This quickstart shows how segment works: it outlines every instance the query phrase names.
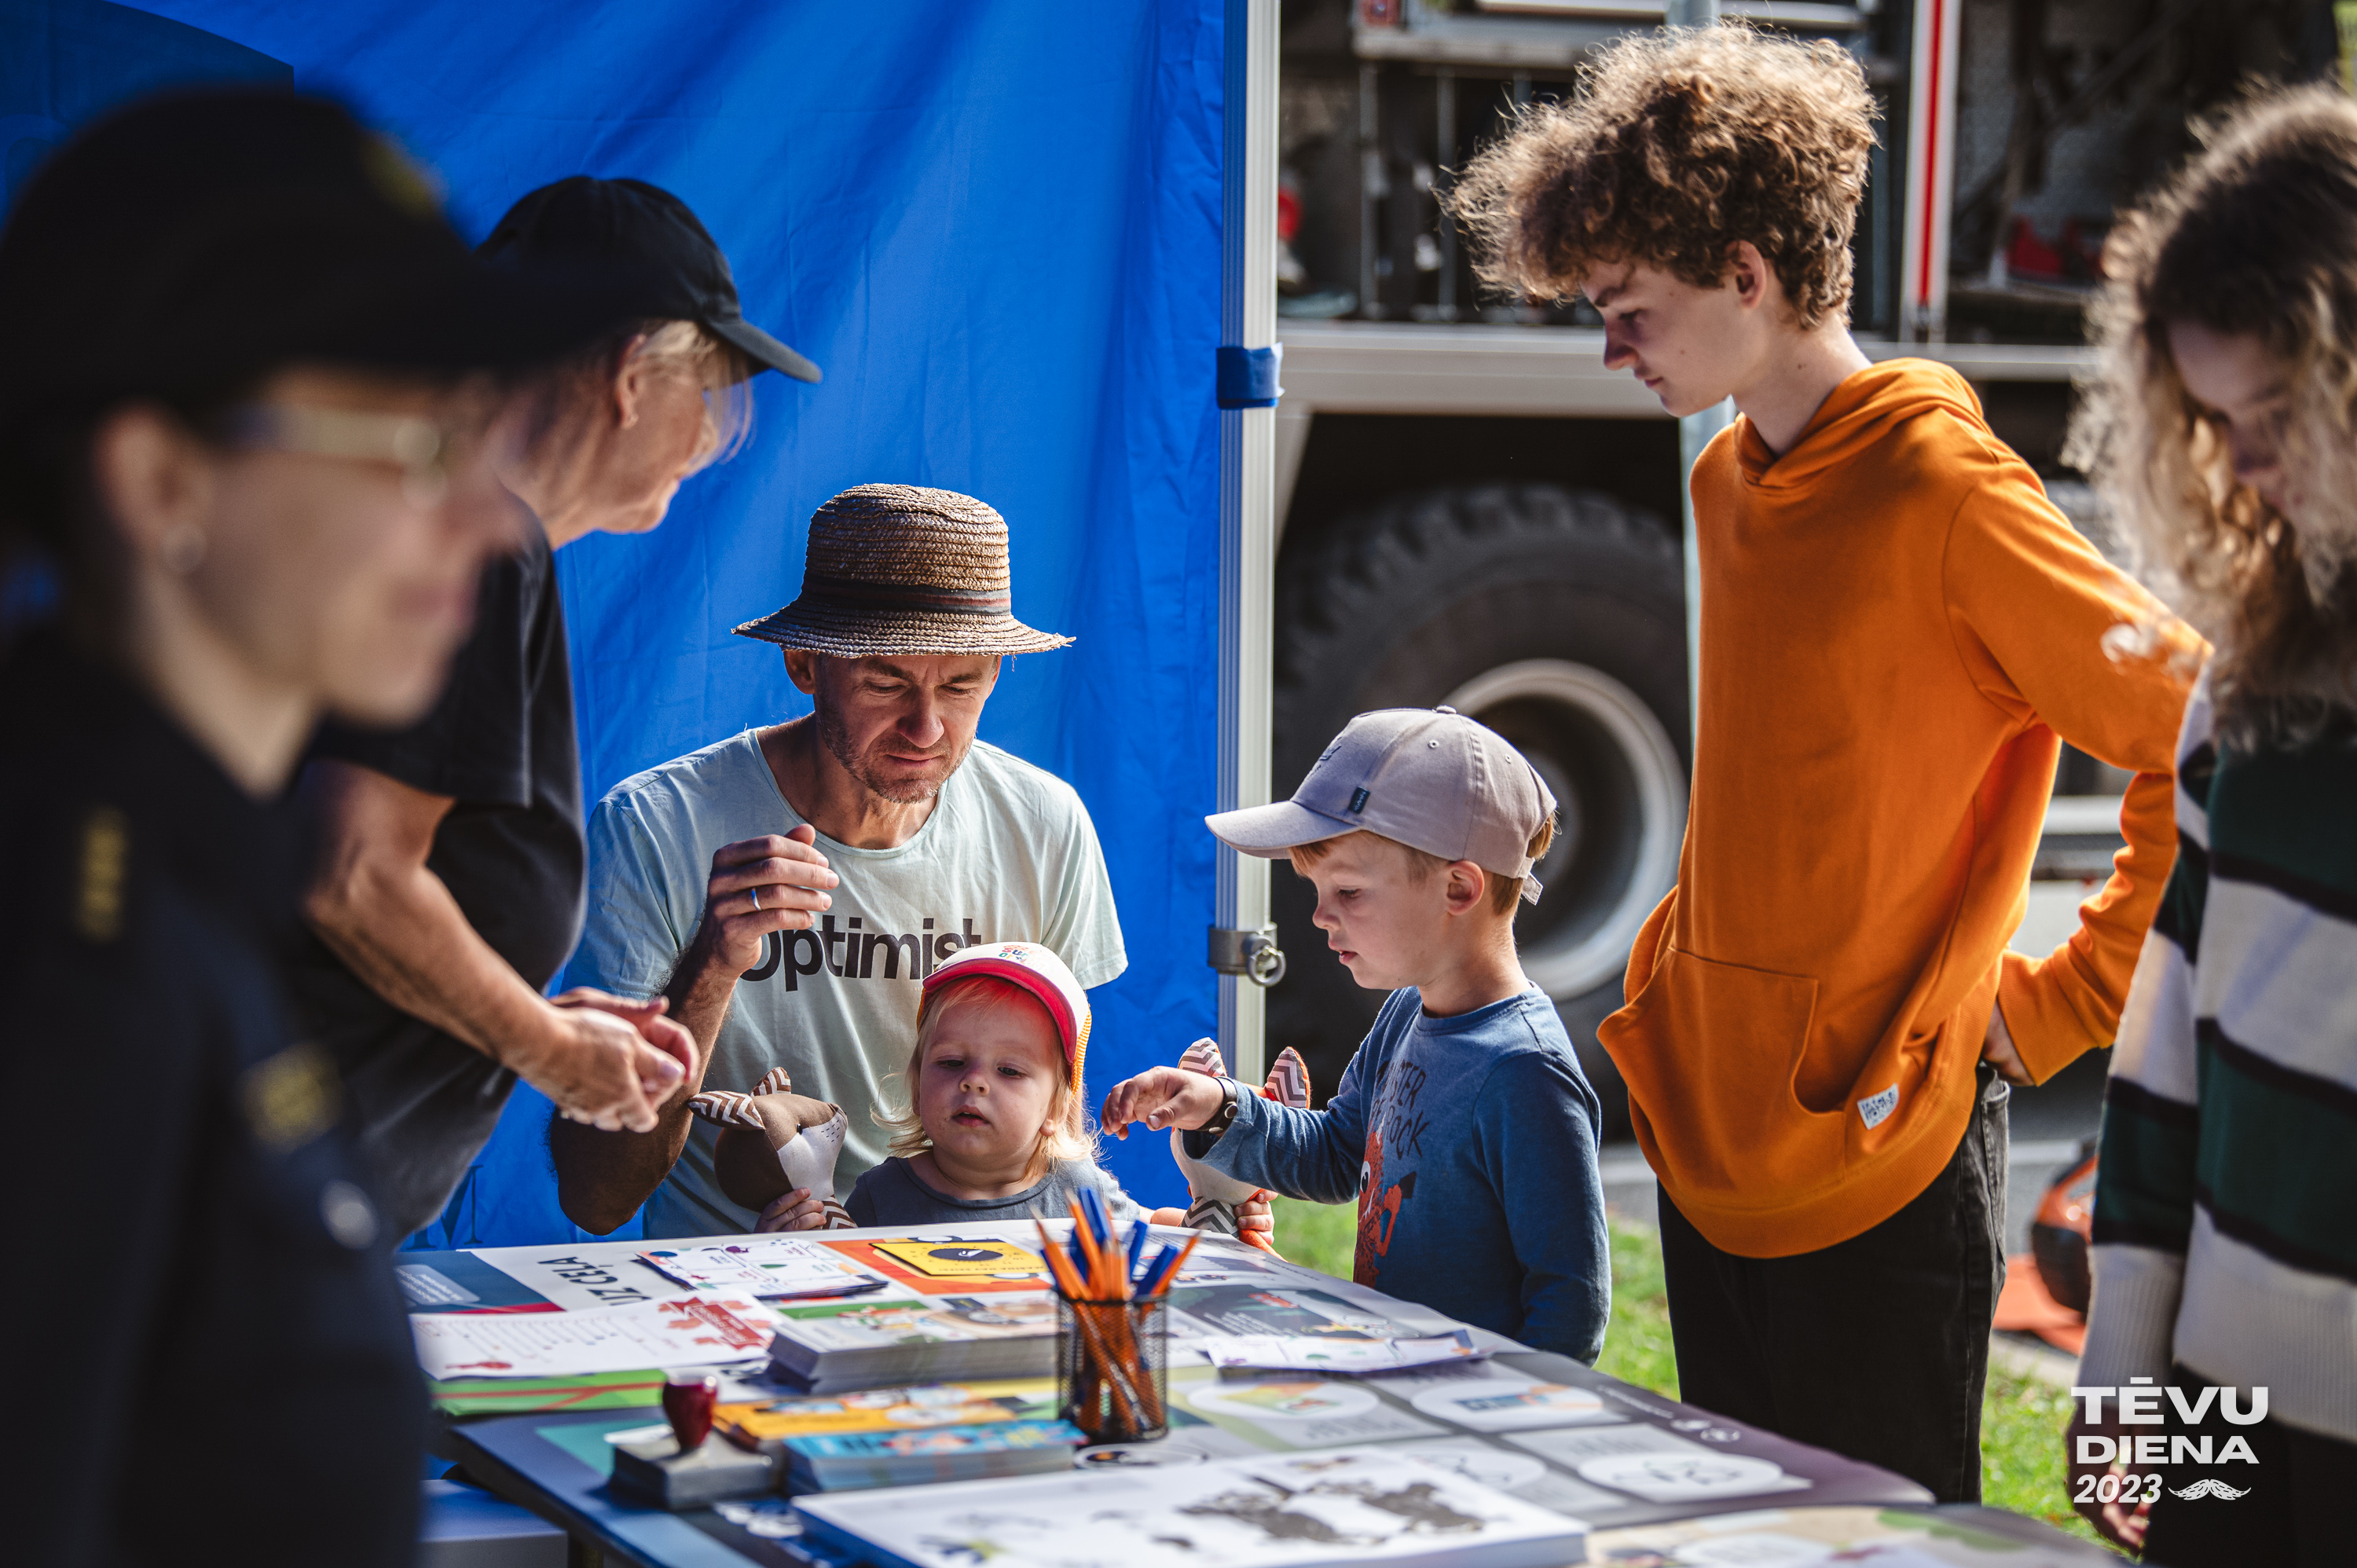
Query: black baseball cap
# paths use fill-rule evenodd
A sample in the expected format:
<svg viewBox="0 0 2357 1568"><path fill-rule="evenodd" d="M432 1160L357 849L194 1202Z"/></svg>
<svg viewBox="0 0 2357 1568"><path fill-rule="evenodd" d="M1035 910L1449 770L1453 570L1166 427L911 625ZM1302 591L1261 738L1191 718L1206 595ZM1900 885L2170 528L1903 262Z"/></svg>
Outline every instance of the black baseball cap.
<svg viewBox="0 0 2357 1568"><path fill-rule="evenodd" d="M0 334L13 362L0 384L0 422L93 412L124 398L228 388L293 362L428 375L522 369L571 353L630 319L631 281L607 269L492 267L477 257L444 216L430 177L387 139L366 129L338 103L281 90L236 88L177 93L143 102L97 122L67 143L38 171L0 234Z"/></svg>
<svg viewBox="0 0 2357 1568"><path fill-rule="evenodd" d="M696 321L756 361L807 383L820 381L823 373L812 360L745 319L730 266L722 251L686 203L669 192L641 180L576 176L536 189L518 200L479 249L496 263L544 264L594 261L626 268L641 281L635 313L643 317Z"/></svg>

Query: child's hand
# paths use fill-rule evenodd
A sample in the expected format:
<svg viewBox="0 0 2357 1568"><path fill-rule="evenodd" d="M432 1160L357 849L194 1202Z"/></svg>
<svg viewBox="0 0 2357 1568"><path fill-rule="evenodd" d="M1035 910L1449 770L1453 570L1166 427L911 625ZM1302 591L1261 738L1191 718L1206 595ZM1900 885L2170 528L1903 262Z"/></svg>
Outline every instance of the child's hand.
<svg viewBox="0 0 2357 1568"><path fill-rule="evenodd" d="M1125 1140L1131 1122L1143 1122L1150 1132L1175 1127L1189 1130L1200 1128L1219 1112L1225 1101L1220 1079L1185 1069L1165 1067L1152 1069L1115 1085L1105 1099L1099 1123L1104 1131Z"/></svg>
<svg viewBox="0 0 2357 1568"><path fill-rule="evenodd" d="M755 1233L771 1233L783 1231L823 1229L827 1221L823 1201L813 1197L810 1188L797 1188L789 1191L767 1206L761 1212L754 1228Z"/></svg>
<svg viewBox="0 0 2357 1568"><path fill-rule="evenodd" d="M1275 1228L1270 1192L1266 1189L1256 1189L1251 1197L1235 1205L1240 1230L1259 1233L1267 1240L1274 1242Z"/></svg>

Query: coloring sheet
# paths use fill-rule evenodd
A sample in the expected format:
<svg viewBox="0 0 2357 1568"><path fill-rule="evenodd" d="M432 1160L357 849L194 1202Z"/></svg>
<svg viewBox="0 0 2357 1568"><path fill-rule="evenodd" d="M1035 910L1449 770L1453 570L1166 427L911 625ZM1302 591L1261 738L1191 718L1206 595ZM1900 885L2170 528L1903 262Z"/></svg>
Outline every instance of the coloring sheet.
<svg viewBox="0 0 2357 1568"><path fill-rule="evenodd" d="M422 1368L429 1377L551 1377L653 1368L681 1368L766 1358L776 1322L770 1311L750 1296L687 1296L641 1305L592 1313L533 1313L479 1315L416 1315L410 1318Z"/></svg>
<svg viewBox="0 0 2357 1568"><path fill-rule="evenodd" d="M1352 1337L1208 1335L1190 1341L1189 1348L1202 1353L1214 1367L1363 1373L1393 1370L1478 1359L1487 1353L1474 1348L1469 1334L1460 1333L1443 1337L1368 1339Z"/></svg>
<svg viewBox="0 0 2357 1568"><path fill-rule="evenodd" d="M1185 1389L1184 1402L1198 1413L1270 1445L1300 1450L1446 1434L1447 1430L1388 1405L1362 1383L1300 1377L1202 1382ZM1173 1385L1174 1401L1180 1397L1179 1386Z"/></svg>
<svg viewBox="0 0 2357 1568"><path fill-rule="evenodd" d="M1472 1432L1490 1433L1619 1422L1622 1417L1605 1409L1601 1397L1588 1390L1509 1374L1493 1379L1451 1380L1410 1392L1409 1402L1420 1412Z"/></svg>
<svg viewBox="0 0 2357 1568"><path fill-rule="evenodd" d="M1812 1483L1786 1474L1779 1465L1763 1458L1721 1451L1651 1426L1625 1423L1515 1434L1507 1440L1569 1469L1581 1479L1655 1503L1696 1503L1805 1488Z"/></svg>
<svg viewBox="0 0 2357 1568"><path fill-rule="evenodd" d="M1591 1563L1644 1563L1655 1568L2096 1568L2120 1560L2090 1545L2011 1534L2025 1521L1986 1517L1976 1520L1862 1507L1756 1510L1598 1531L1589 1537Z"/></svg>
<svg viewBox="0 0 2357 1568"><path fill-rule="evenodd" d="M784 1236L762 1236L726 1244L681 1250L659 1248L640 1251L639 1258L689 1289L703 1292L739 1293L767 1298L829 1295L875 1290L887 1284L882 1276L856 1269L836 1251L811 1240Z"/></svg>
<svg viewBox="0 0 2357 1568"><path fill-rule="evenodd" d="M992 1561L1056 1568L1266 1568L1448 1564L1455 1568L1532 1568L1580 1561L1583 1524L1469 1480L1456 1469L1394 1451L1353 1449L1142 1469L1111 1466L1054 1476L797 1498L797 1509L823 1537L865 1542L918 1568L963 1568Z"/></svg>
<svg viewBox="0 0 2357 1568"><path fill-rule="evenodd" d="M1620 1508L1624 1498L1566 1476L1531 1455L1474 1438L1457 1438L1445 1441L1417 1442L1403 1447L1425 1462L1445 1465L1477 1482L1561 1513L1587 1519L1595 1511Z"/></svg>

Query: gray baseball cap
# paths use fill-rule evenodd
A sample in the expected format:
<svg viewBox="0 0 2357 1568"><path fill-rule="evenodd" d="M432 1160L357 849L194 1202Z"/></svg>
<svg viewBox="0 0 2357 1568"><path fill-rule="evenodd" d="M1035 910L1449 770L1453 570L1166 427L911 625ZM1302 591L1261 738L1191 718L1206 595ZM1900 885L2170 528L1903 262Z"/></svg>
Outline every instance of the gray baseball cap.
<svg viewBox="0 0 2357 1568"><path fill-rule="evenodd" d="M1243 853L1275 860L1297 847L1357 831L1372 832L1451 862L1467 859L1497 875L1523 878L1522 897L1534 904L1541 893L1527 846L1557 802L1528 761L1500 735L1447 705L1432 709L1387 709L1360 714L1328 746L1289 800L1208 816L1205 822L1220 840Z"/></svg>

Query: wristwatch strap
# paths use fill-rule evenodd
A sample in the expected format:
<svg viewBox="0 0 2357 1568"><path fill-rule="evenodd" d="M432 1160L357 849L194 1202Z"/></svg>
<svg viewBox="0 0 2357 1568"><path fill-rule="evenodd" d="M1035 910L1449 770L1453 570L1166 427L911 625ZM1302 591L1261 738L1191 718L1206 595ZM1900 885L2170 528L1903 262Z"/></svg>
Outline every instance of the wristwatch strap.
<svg viewBox="0 0 2357 1568"><path fill-rule="evenodd" d="M1236 1118L1239 1101L1239 1086L1234 1079L1222 1076L1220 1080L1223 1096L1222 1105L1201 1130L1209 1141L1222 1135Z"/></svg>

